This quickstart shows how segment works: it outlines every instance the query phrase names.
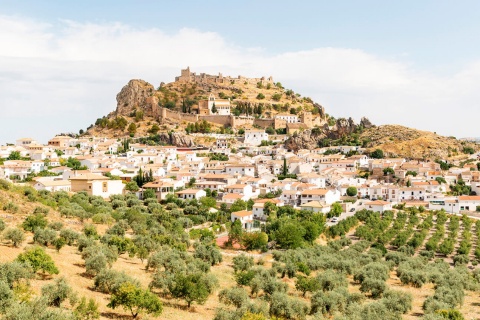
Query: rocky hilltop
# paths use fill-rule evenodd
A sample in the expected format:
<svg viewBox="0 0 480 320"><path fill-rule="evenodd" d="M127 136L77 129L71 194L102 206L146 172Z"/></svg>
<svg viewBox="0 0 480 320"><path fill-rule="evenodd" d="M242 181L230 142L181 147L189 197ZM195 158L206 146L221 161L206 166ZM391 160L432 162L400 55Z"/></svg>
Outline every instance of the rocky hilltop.
<svg viewBox="0 0 480 320"><path fill-rule="evenodd" d="M477 149L477 145L473 142L458 140L452 137L443 137L434 133L394 125L374 126L366 117L356 124L352 118L342 118L336 119L329 115L322 106L311 99L284 87L278 82L274 82L272 77L251 78L239 77L235 78L192 73L187 67L172 83L161 83L156 89L152 84L140 79L130 80L116 96L117 104L116 109L108 115L98 119L88 130L87 134L100 135L120 138L126 136L143 137L155 134L157 142L182 146L192 146L196 144L211 145L215 140L187 135L185 130L188 125L207 121L211 132L222 132L228 128L235 130L251 128L263 128L270 127L286 130L286 123L278 123L274 118L280 114L285 116L296 115L303 121L301 127L288 133L289 137L284 144L290 150L309 149L336 144L362 145L369 151L380 148L389 156L400 156L419 159L428 158L447 158L465 155L465 148ZM202 101L207 101L211 95L223 101L231 101L231 115L216 122L202 107ZM255 120L234 122L232 118L255 119Z"/></svg>
<svg viewBox="0 0 480 320"><path fill-rule="evenodd" d="M147 82L143 80L137 79L133 79L128 82L128 84L123 87L116 97L117 102L117 106L115 112L115 116L128 116L138 109L143 111L145 115L154 117L155 113L153 99L150 97L154 97L155 90L154 86Z"/></svg>

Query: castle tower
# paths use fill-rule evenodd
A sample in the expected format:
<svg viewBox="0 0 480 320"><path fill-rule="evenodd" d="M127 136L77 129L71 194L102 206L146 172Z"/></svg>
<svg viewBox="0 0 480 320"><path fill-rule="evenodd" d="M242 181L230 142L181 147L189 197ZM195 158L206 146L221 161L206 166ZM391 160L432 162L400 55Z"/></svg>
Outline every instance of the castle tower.
<svg viewBox="0 0 480 320"><path fill-rule="evenodd" d="M312 113L310 112L306 112L306 111L302 113L301 118L301 122L305 124L308 128L312 128L313 126L313 120Z"/></svg>

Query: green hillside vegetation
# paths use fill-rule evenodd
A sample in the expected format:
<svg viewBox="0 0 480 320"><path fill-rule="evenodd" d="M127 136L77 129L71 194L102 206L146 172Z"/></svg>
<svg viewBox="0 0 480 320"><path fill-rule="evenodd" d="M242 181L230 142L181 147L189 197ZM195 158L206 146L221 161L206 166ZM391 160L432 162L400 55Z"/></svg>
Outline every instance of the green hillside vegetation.
<svg viewBox="0 0 480 320"><path fill-rule="evenodd" d="M221 205L214 214L208 209L215 204L215 199L208 197L198 201L183 201L172 196L160 203L150 194L142 201L132 194L113 196L108 201L82 192L72 195L62 192L41 192L0 181L0 203L17 203L17 210L9 210L9 205L1 207L5 215L0 224L4 242L0 250L17 253L13 256L4 254L0 264L0 312L5 319L27 319L35 314L36 319L95 319L108 314L108 318L143 317L177 319L180 314L197 319L382 319L400 319L419 312L426 314L428 319L460 319L472 315L471 301L478 300L480 285L480 269L476 268L480 258L480 222L466 217L451 216L442 211L429 212L420 207L379 213L363 210L331 227L325 227L325 218L322 214L296 210L288 206L279 207L267 202L265 210L269 217L265 228L261 232L245 233L237 223L228 223L230 211L247 209L252 203L237 201L230 210ZM80 259L81 277L97 299L78 294L79 284L70 280L62 254ZM229 244L239 244L248 255L219 248L215 240L216 233L228 232ZM128 262L138 264L137 271L128 273ZM416 296L418 290L427 290L428 294L421 299ZM17 221L6 217L23 217Z"/></svg>

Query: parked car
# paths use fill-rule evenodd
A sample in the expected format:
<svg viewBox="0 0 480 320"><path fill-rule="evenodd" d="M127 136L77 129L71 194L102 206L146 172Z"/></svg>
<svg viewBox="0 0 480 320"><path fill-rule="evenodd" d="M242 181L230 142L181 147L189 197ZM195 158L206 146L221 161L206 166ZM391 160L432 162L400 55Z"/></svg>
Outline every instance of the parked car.
<svg viewBox="0 0 480 320"><path fill-rule="evenodd" d="M355 208L351 208L350 211L350 212L354 212L355 210Z"/></svg>
<svg viewBox="0 0 480 320"><path fill-rule="evenodd" d="M331 219L331 222L335 223L338 222L338 218L336 217L335 217Z"/></svg>

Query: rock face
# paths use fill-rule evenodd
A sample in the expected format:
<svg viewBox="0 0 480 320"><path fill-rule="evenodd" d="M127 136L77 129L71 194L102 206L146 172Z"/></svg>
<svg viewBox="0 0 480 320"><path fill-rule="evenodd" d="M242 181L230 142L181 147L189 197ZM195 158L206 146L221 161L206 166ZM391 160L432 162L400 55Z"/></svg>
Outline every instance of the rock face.
<svg viewBox="0 0 480 320"><path fill-rule="evenodd" d="M303 132L298 132L291 136L285 143L285 147L290 150L308 149L311 150L317 148L319 141L325 138L336 140L356 132L359 127L352 118L339 118L331 128L326 122L322 127L301 131ZM370 121L366 118L362 118L363 126L373 127Z"/></svg>
<svg viewBox="0 0 480 320"><path fill-rule="evenodd" d="M285 148L296 151L300 149L305 149L312 150L318 147L318 143L321 139L325 137L324 131L317 133L312 133L312 130L309 129L293 135L288 139L286 140L285 144Z"/></svg>
<svg viewBox="0 0 480 320"><path fill-rule="evenodd" d="M153 94L155 91L153 85L143 80L134 79L129 81L116 96L117 106L115 113L118 116L128 116L136 110L140 110L144 112L144 115L154 117L158 116L158 99Z"/></svg>
<svg viewBox="0 0 480 320"><path fill-rule="evenodd" d="M164 133L159 133L160 137L160 141L161 141L168 145L173 145L179 147L192 147L195 145L193 140L191 136L186 136L188 135L178 132L173 132L169 133L163 132Z"/></svg>
<svg viewBox="0 0 480 320"><path fill-rule="evenodd" d="M362 117L360 123L360 124L363 128L368 129L374 127L374 126L370 121L368 118L364 117Z"/></svg>

